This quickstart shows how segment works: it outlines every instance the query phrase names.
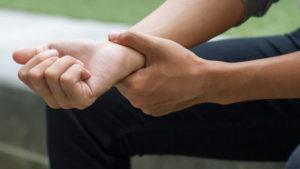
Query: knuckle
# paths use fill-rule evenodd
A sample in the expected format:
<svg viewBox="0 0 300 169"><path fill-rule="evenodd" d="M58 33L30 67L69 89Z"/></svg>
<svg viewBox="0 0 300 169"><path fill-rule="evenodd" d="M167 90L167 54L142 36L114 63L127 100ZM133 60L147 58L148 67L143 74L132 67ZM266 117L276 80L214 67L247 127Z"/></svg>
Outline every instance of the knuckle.
<svg viewBox="0 0 300 169"><path fill-rule="evenodd" d="M47 92L43 91L46 89L42 86L38 85L34 85L33 87L36 93L42 97L43 98L44 98L43 94Z"/></svg>
<svg viewBox="0 0 300 169"><path fill-rule="evenodd" d="M27 78L27 73L25 71L21 70L19 70L18 75L19 79L23 80Z"/></svg>
<svg viewBox="0 0 300 169"><path fill-rule="evenodd" d="M55 80L59 77L57 77L56 72L51 69L47 69L45 72L45 77L48 79Z"/></svg>
<svg viewBox="0 0 300 169"><path fill-rule="evenodd" d="M42 78L42 73L39 72L34 70L30 70L28 73L28 76L30 79L37 80L41 78Z"/></svg>
<svg viewBox="0 0 300 169"><path fill-rule="evenodd" d="M63 74L60 78L61 79L59 79L61 83L65 84L69 84L73 82L73 79L71 75L67 74Z"/></svg>

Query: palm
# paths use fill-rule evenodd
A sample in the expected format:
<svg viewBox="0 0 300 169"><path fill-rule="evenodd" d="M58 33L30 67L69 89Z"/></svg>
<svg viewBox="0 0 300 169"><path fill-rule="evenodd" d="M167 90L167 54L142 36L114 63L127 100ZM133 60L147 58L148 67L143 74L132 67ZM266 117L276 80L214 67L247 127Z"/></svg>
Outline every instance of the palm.
<svg viewBox="0 0 300 169"><path fill-rule="evenodd" d="M58 50L61 56L69 55L78 59L82 61L91 74L91 76L88 80L84 81L80 81L77 86L78 90L83 94L81 95L87 97L90 99L96 99L120 80L124 78L129 74L142 66L143 61L143 57L138 53L128 48L112 43L104 41L80 40L70 40L66 41L62 41L54 43L49 45L49 48L53 48ZM137 57L141 58L140 62L133 63L125 61L130 57Z"/></svg>
<svg viewBox="0 0 300 169"><path fill-rule="evenodd" d="M13 57L16 62L21 64L25 64L35 56L44 51L51 49L56 49L61 57L68 55L73 57L83 62L85 67L89 72L91 76L89 77L80 73L74 74L70 77L72 80L80 79L74 83L72 81L71 88L63 89L68 91L76 101L76 103L82 103L87 106L92 104L96 99L120 80L124 78L134 71L140 68L144 65L144 57L138 53L129 48L106 41L80 40L68 40L66 41L62 41L51 43L45 46L37 48L26 48L15 51ZM69 100L72 102L75 100Z"/></svg>

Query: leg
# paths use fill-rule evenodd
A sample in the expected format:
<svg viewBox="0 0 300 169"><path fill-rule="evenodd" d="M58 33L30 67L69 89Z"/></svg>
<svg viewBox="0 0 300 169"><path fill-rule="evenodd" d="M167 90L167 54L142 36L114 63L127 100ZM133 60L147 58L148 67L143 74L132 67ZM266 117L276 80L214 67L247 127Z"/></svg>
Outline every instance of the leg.
<svg viewBox="0 0 300 169"><path fill-rule="evenodd" d="M97 100L95 104L84 111L72 110L53 110L48 108L47 114L48 132L48 148L51 166L54 169L76 168L80 169L85 168L93 169L100 168L106 169L121 168L128 169L130 165L130 156L148 154L179 154L204 157L243 160L285 160L300 140L300 115L300 100L265 100L245 102L228 105L206 104L200 104L184 110L163 117L155 118L144 115L140 110L133 108L127 100L115 89L112 89ZM291 42L287 36L234 40L229 40L204 44L191 49L201 57L209 56L210 59L229 61L241 61L273 56L298 50L295 44ZM284 49L279 48L283 45Z"/></svg>
<svg viewBox="0 0 300 169"><path fill-rule="evenodd" d="M294 151L289 158L286 164L286 169L299 169L300 167L300 144Z"/></svg>

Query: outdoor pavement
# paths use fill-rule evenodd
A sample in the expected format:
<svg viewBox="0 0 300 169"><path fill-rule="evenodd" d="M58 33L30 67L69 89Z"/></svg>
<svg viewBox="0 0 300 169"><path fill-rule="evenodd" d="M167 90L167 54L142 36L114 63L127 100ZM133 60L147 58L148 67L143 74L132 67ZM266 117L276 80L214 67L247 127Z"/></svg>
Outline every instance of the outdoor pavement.
<svg viewBox="0 0 300 169"><path fill-rule="evenodd" d="M0 84L8 84L20 88L26 87L17 79L17 71L21 67L12 61L11 56L13 51L21 47L42 45L54 41L65 39L80 39L84 38L97 40L106 39L109 32L113 30L124 30L128 28L128 25L111 23L104 23L87 20L79 20L61 17L50 16L39 14L34 14L23 12L4 10L0 10L0 24L1 22L0 31Z"/></svg>
<svg viewBox="0 0 300 169"><path fill-rule="evenodd" d="M104 23L87 20L79 20L68 18L55 16L51 16L39 14L33 14L25 12L5 10L0 10L0 101L0 169L8 169L12 168L25 169L33 169L37 168L42 169L47 168L47 162L45 139L45 117L44 110L45 106L42 100L28 89L17 77L17 73L21 65L16 64L12 59L12 55L13 51L21 47L43 45L49 42L65 39L93 39L97 40L106 39L109 32L113 30L124 30L128 28L128 25L111 23Z"/></svg>
<svg viewBox="0 0 300 169"><path fill-rule="evenodd" d="M109 32L115 30L124 30L128 28L128 25L109 23L104 23L87 20L80 20L61 17L5 10L0 10L0 108L0 169L9 169L13 168L24 169L47 169L47 161L45 139L45 115L44 110L45 106L43 102L39 97L28 91L27 87L20 82L17 77L17 73L20 66L13 62L11 55L14 50L21 47L42 45L52 41L64 39L72 39L85 38L98 40L101 39L106 39ZM178 156L148 156L138 157L133 158L133 169L150 169L154 168L161 169L179 169L183 168L190 169L224 169L228 168L233 169L284 169L284 163L268 163L236 162L228 161L212 160Z"/></svg>
<svg viewBox="0 0 300 169"><path fill-rule="evenodd" d="M17 73L20 66L13 61L11 56L14 50L22 47L43 45L54 41L66 39L91 39L98 40L107 39L108 33L114 30L125 30L129 28L129 25L113 23L109 23L97 22L89 20L81 20L62 17L39 14L34 14L25 12L5 10L1 9L0 12L0 24L1 22L0 31L0 84L8 84L15 87L27 89L17 78ZM225 37L218 37L213 40L223 39Z"/></svg>

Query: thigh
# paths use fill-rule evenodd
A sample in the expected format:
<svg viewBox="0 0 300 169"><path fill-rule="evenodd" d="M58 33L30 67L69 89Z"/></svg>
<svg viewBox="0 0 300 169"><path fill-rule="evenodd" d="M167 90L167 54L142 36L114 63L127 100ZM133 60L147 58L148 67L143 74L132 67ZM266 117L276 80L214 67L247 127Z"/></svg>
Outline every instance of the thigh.
<svg viewBox="0 0 300 169"><path fill-rule="evenodd" d="M266 58L273 57L290 53L300 50L300 29L288 34L276 36L263 37L255 38L249 38L231 39L219 41L205 43L205 44L195 46L190 50L200 57L205 59L229 62L240 62ZM291 99L287 100L266 100L274 107L281 107L282 109L278 112L291 118L300 118L300 113L297 108L299 107L299 99Z"/></svg>
<svg viewBox="0 0 300 169"><path fill-rule="evenodd" d="M300 50L300 28L292 33L278 36L263 37L255 38L251 38L231 39L219 41L210 42L200 45L195 46L191 49L194 53L200 57L211 60L215 60L229 62L236 62L247 61L251 60L277 56L293 52Z"/></svg>
<svg viewBox="0 0 300 169"><path fill-rule="evenodd" d="M143 114L140 110L133 108L127 100L115 89L111 89L92 106L84 111L74 110L56 110L48 109L47 117L48 127L48 149L52 166L55 165L68 165L73 164L78 167L89 166L89 168L102 168L98 166L109 166L124 163L127 165L129 157L134 155L153 154L177 154L202 157L238 160L286 160L290 153L299 142L300 120L295 118L291 119L286 113L285 105L289 105L288 100L285 104L278 100L277 104L271 101L257 101L238 103L230 105L204 104L200 104L184 110L162 117L155 118ZM299 108L292 110L300 112Z"/></svg>
<svg viewBox="0 0 300 169"><path fill-rule="evenodd" d="M300 144L293 152L289 158L286 164L286 167L284 168L289 169L299 169L300 167Z"/></svg>
<svg viewBox="0 0 300 169"><path fill-rule="evenodd" d="M47 115L48 135L48 148L51 166L55 168L108 168L120 164L129 166L129 157L134 155L153 154L178 154L203 157L242 160L285 160L300 140L300 108L298 99L288 100L261 100L245 102L228 105L209 104L209 103L196 105L187 109L166 116L155 118L144 114L139 109L135 109L114 87L98 99L92 106L85 110L53 110L48 108ZM279 54L278 49L265 44L269 41L276 42L284 41L280 37L229 40L207 43L191 49L201 57L218 60L229 61L240 61L275 56ZM298 50L292 45L281 52L290 52ZM268 46L268 51L264 50L257 52L258 48L267 49Z"/></svg>

